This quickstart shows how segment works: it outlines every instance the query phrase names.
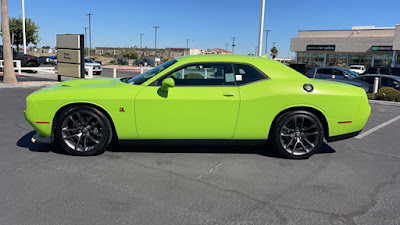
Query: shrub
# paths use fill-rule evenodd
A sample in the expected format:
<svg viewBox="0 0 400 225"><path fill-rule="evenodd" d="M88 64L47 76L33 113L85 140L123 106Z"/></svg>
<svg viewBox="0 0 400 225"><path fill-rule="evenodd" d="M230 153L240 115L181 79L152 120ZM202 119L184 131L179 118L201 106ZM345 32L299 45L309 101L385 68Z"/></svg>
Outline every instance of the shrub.
<svg viewBox="0 0 400 225"><path fill-rule="evenodd" d="M384 87L380 89L379 89L376 95L376 99L379 100L391 101L400 102L400 91L397 90L393 88L388 87Z"/></svg>

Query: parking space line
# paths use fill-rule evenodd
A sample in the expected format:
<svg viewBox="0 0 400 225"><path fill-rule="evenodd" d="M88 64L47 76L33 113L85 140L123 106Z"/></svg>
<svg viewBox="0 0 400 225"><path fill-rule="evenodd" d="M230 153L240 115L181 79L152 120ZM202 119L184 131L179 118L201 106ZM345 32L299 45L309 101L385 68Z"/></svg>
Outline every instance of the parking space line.
<svg viewBox="0 0 400 225"><path fill-rule="evenodd" d="M400 115L390 120L375 127L367 131L362 133L355 137L356 139L360 139L380 129L400 119Z"/></svg>

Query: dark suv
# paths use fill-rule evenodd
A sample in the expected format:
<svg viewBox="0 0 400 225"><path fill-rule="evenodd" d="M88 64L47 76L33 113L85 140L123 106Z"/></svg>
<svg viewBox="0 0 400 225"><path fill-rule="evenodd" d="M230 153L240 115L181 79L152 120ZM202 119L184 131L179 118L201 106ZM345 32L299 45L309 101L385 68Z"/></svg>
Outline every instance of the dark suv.
<svg viewBox="0 0 400 225"><path fill-rule="evenodd" d="M376 74L391 75L400 76L400 68L398 67L370 67L366 72L366 74Z"/></svg>
<svg viewBox="0 0 400 225"><path fill-rule="evenodd" d="M305 75L309 78L321 79L325 79L349 84L362 88L367 92L369 91L369 87L368 83L359 80L353 79L360 76L359 75L347 69L336 67L317 67L308 71Z"/></svg>
<svg viewBox="0 0 400 225"><path fill-rule="evenodd" d="M13 48L13 60L20 60L21 62L21 67L38 67L40 64L37 57L29 55L28 55L21 53L17 53ZM0 45L0 60L3 60L3 47L4 46Z"/></svg>

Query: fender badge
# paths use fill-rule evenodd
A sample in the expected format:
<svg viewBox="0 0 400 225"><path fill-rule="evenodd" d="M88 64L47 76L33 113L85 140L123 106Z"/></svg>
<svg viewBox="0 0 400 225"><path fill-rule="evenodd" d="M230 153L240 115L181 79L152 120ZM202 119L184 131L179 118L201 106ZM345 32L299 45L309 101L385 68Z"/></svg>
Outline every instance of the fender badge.
<svg viewBox="0 0 400 225"><path fill-rule="evenodd" d="M124 107L120 107L122 108L119 108L119 112L125 112Z"/></svg>

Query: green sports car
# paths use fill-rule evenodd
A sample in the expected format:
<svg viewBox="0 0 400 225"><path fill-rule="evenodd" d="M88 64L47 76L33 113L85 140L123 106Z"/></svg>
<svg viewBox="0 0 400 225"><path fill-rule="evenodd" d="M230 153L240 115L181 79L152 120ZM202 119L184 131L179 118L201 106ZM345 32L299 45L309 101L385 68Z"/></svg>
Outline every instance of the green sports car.
<svg viewBox="0 0 400 225"><path fill-rule="evenodd" d="M354 86L323 80L312 80L278 62L260 57L217 55L201 55L180 57L164 63L136 77L119 79L85 79L66 81L36 91L27 97L25 116L27 120L35 129L37 134L33 137L33 141L50 143L54 140L67 152L76 155L94 155L103 153L112 140L117 140L121 143L167 141L203 141L215 143L217 141L239 141L264 142L268 140L281 155L288 158L307 158L320 149L324 140L333 141L356 136L366 124L371 110L364 90Z"/></svg>

